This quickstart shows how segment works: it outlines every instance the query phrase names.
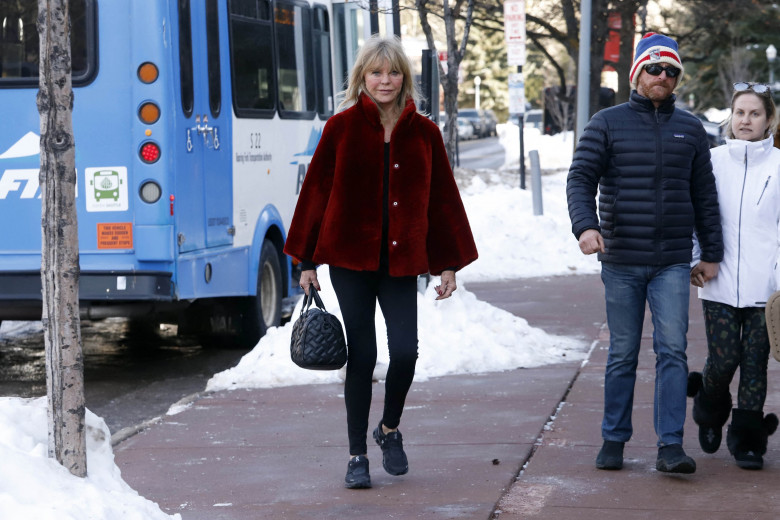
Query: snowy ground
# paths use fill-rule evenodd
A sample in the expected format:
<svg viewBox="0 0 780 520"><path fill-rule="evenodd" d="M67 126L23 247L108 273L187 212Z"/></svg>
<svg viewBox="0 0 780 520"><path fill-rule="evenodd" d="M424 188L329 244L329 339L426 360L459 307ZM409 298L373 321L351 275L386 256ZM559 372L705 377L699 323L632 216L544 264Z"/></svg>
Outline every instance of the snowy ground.
<svg viewBox="0 0 780 520"><path fill-rule="evenodd" d="M582 358L587 347L574 339L554 336L529 326L525 320L478 300L468 289L469 282L539 276L593 273L599 269L595 258L582 256L570 231L565 201L565 177L573 149L571 133L545 137L532 130L525 132L525 151L538 150L542 167L543 215L533 216L531 172L527 171L527 190L520 190L516 172L520 145L517 126L500 124L499 135L507 151L508 163L498 171L456 172L481 258L458 273L459 288L449 300L435 302L434 279L425 294L418 294L420 355L416 380L448 374L496 371L547 364ZM110 434L102 419L88 412L88 479L75 478L47 456L46 399L0 398L0 517L4 520L92 520L181 518L179 514L170 517L123 482L110 447ZM271 330L234 368L216 375L209 381L207 390L251 388L340 381L344 375L339 372L320 372L301 370L289 360L289 340L292 324ZM340 316L337 300L330 285L327 267L318 269L324 303L329 311ZM2 334L13 334L41 324L2 323ZM387 350L380 347L377 377L382 378L387 362ZM378 310L376 320L379 344L387 340L383 320Z"/></svg>
<svg viewBox="0 0 780 520"><path fill-rule="evenodd" d="M157 504L142 497L122 480L119 468L115 465L108 428L102 419L87 410L87 459L88 477L83 479L71 475L69 471L47 456L47 407L46 397L32 400L6 397L0 397L0 518L7 520L132 520L182 519L179 514L170 516L162 512Z"/></svg>

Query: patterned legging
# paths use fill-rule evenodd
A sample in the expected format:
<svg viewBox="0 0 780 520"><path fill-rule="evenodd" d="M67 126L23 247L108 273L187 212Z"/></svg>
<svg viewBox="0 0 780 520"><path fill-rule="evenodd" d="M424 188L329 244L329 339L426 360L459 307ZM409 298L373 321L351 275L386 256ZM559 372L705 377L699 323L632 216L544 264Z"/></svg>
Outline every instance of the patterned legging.
<svg viewBox="0 0 780 520"><path fill-rule="evenodd" d="M708 346L708 355L703 372L703 382L705 391L712 396L721 395L728 390L737 368L740 367L737 407L741 409L762 411L767 392L767 369L770 350L764 309L755 307L737 308L721 303L706 300L702 300Z"/></svg>

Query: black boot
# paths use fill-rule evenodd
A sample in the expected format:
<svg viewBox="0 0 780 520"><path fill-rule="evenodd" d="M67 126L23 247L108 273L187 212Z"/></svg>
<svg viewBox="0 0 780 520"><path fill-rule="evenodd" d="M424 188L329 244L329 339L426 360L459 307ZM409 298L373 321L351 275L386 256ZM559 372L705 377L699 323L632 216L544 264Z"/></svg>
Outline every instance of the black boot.
<svg viewBox="0 0 780 520"><path fill-rule="evenodd" d="M734 457L738 466L744 469L763 469L763 456L767 450L768 436L776 431L778 424L778 418L774 413L764 416L762 411L758 411L739 409L734 409L732 413L732 422L729 426L727 436L727 445L729 450Z"/></svg>
<svg viewBox="0 0 780 520"><path fill-rule="evenodd" d="M691 372L688 377L687 395L694 398L692 416L699 428L698 437L702 450L707 453L716 453L722 441L722 428L727 421L731 411L732 402L731 395L728 391L720 396L714 396L706 393L703 387L702 374L698 372Z"/></svg>

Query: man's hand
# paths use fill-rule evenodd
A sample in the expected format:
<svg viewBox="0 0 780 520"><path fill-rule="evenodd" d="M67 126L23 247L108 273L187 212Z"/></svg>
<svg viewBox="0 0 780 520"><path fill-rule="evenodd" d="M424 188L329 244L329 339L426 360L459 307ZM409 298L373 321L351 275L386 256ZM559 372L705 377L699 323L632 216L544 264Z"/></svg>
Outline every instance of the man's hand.
<svg viewBox="0 0 780 520"><path fill-rule="evenodd" d="M588 229L581 234L579 240L579 246L583 254L588 255L599 252L604 254L605 248L603 238L600 233L600 232L594 229Z"/></svg>
<svg viewBox="0 0 780 520"><path fill-rule="evenodd" d="M703 287L705 283L717 276L719 269L719 263L704 262L702 261L692 268L690 275L692 285L699 287Z"/></svg>

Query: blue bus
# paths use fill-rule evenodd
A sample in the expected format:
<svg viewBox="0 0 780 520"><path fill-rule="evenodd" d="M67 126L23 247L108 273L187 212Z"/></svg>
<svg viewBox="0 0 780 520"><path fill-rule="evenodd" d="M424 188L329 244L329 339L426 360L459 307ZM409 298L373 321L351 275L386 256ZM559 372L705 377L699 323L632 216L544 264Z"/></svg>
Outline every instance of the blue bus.
<svg viewBox="0 0 780 520"><path fill-rule="evenodd" d="M205 343L253 347L268 328L279 324L299 296L296 265L281 252L303 178L325 122L335 111L336 99L356 52L373 27L383 33L395 33L392 15L371 13L352 2L338 0L70 0L75 151L80 260L80 302L82 319L122 316L154 323L178 323L180 332L197 335ZM0 320L38 320L41 315L41 213L39 175L39 152L37 0L0 1L0 198Z"/></svg>

